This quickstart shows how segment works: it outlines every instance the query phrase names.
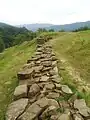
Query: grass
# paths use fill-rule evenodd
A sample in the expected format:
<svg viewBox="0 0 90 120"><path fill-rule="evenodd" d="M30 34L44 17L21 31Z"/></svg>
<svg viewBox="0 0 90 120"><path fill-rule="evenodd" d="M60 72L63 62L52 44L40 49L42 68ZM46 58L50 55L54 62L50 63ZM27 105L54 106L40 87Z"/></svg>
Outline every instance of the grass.
<svg viewBox="0 0 90 120"><path fill-rule="evenodd" d="M23 65L24 64L26 63L27 59L31 57L33 54L35 50L35 44L36 44L34 40L30 42L26 42L22 44L19 46L15 46L7 49L1 54L0 55L0 120L4 120L4 117L7 106L11 101L13 96L13 92L18 83L18 81L16 75L19 70Z"/></svg>
<svg viewBox="0 0 90 120"><path fill-rule="evenodd" d="M80 76L81 78L89 83L90 83L90 31L82 31L84 32L71 33L69 32L65 33L65 32L61 35L58 37L52 40L52 44L54 49L58 55L56 56L61 57L62 57L66 59L75 70L79 73L80 73Z"/></svg>
<svg viewBox="0 0 90 120"><path fill-rule="evenodd" d="M74 73L76 72L78 73L78 75L81 79L82 80L86 82L86 83L90 83L90 30L86 31L80 32L64 32L60 33L57 37L51 40L50 43L52 44L53 50L54 50L59 61L58 63L59 73L63 78L64 79L60 82L63 84L66 84L71 88L74 93L76 93L78 98L84 98L89 106L90 106L90 92L88 91L84 92L80 91L77 89L79 84L79 80L76 84L75 79L76 78L75 73L73 77L72 75L74 74L71 74L69 73L72 72L72 71L69 72L68 69L69 67L74 68ZM63 61L65 62L62 62ZM64 69L61 69L62 68Z"/></svg>

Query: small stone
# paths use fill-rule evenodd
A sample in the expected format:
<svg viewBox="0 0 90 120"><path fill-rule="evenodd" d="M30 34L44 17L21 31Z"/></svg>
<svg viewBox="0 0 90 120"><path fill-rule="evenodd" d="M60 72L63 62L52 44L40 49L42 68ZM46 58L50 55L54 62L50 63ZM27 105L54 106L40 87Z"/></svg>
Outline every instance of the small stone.
<svg viewBox="0 0 90 120"><path fill-rule="evenodd" d="M56 83L60 83L60 79L59 75L55 75L51 77L51 80Z"/></svg>
<svg viewBox="0 0 90 120"><path fill-rule="evenodd" d="M59 97L59 93L51 92L46 96L46 97L50 99L54 99Z"/></svg>
<svg viewBox="0 0 90 120"><path fill-rule="evenodd" d="M40 92L40 88L37 84L33 84L30 88L28 95L29 98L33 98L31 97L34 96L38 93Z"/></svg>
<svg viewBox="0 0 90 120"><path fill-rule="evenodd" d="M34 71L31 67L31 69L27 69L24 71L18 72L18 74L17 75L19 80L23 80L31 78L31 74L32 75Z"/></svg>
<svg viewBox="0 0 90 120"><path fill-rule="evenodd" d="M17 86L14 92L14 100L20 99L21 98L26 98L27 96L27 85L20 85L18 86Z"/></svg>
<svg viewBox="0 0 90 120"><path fill-rule="evenodd" d="M52 65L51 61L44 61L42 64L46 67L50 67Z"/></svg>
<svg viewBox="0 0 90 120"><path fill-rule="evenodd" d="M49 79L50 78L46 76L42 76L40 80L42 82L47 82Z"/></svg>
<svg viewBox="0 0 90 120"><path fill-rule="evenodd" d="M62 114L58 119L59 120L71 120L70 113L66 114Z"/></svg>
<svg viewBox="0 0 90 120"><path fill-rule="evenodd" d="M78 109L80 114L84 116L85 117L90 117L90 110L89 106L88 108L84 99L76 99L74 102L74 108Z"/></svg>
<svg viewBox="0 0 90 120"><path fill-rule="evenodd" d="M52 67L43 67L45 68L41 71L48 71L52 69Z"/></svg>
<svg viewBox="0 0 90 120"><path fill-rule="evenodd" d="M73 94L73 93L70 88L66 85L62 85L61 90L65 93L69 94Z"/></svg>
<svg viewBox="0 0 90 120"><path fill-rule="evenodd" d="M56 107L55 106L51 106L49 107L44 111L40 117L42 120L44 120L51 116L52 115L56 113Z"/></svg>
<svg viewBox="0 0 90 120"><path fill-rule="evenodd" d="M61 86L63 85L55 83L56 89L57 89L61 90Z"/></svg>
<svg viewBox="0 0 90 120"><path fill-rule="evenodd" d="M40 72L43 68L43 66L36 66L35 68L34 66L35 73L40 73Z"/></svg>
<svg viewBox="0 0 90 120"><path fill-rule="evenodd" d="M74 120L84 120L82 116L79 114L74 114L73 117Z"/></svg>
<svg viewBox="0 0 90 120"><path fill-rule="evenodd" d="M54 84L52 83L47 83L45 86L46 90L51 90L55 88Z"/></svg>
<svg viewBox="0 0 90 120"><path fill-rule="evenodd" d="M57 73L58 75L58 70L57 66L53 68L53 69L56 75Z"/></svg>
<svg viewBox="0 0 90 120"><path fill-rule="evenodd" d="M57 106L55 107L59 108L59 105L57 101L53 99L48 99L48 102L49 106Z"/></svg>
<svg viewBox="0 0 90 120"><path fill-rule="evenodd" d="M22 114L26 107L28 103L28 99L20 99L14 102L9 105L6 113L6 120L16 120L18 116Z"/></svg>

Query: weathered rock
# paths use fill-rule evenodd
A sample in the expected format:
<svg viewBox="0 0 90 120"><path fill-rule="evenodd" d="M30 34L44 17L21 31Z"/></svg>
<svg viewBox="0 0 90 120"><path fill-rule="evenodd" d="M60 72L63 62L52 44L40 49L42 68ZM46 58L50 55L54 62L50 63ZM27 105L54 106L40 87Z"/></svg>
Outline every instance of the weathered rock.
<svg viewBox="0 0 90 120"><path fill-rule="evenodd" d="M39 48L37 48L37 52L42 52L43 50L43 48L41 47Z"/></svg>
<svg viewBox="0 0 90 120"><path fill-rule="evenodd" d="M41 53L43 52L37 52L34 54L39 55L43 54Z"/></svg>
<svg viewBox="0 0 90 120"><path fill-rule="evenodd" d="M84 120L82 116L79 114L74 114L73 117L74 120Z"/></svg>
<svg viewBox="0 0 90 120"><path fill-rule="evenodd" d="M35 68L34 66L35 73L40 73L40 72L43 68L43 66L36 66Z"/></svg>
<svg viewBox="0 0 90 120"><path fill-rule="evenodd" d="M41 61L39 61L39 60L35 62L37 64L35 65L40 65Z"/></svg>
<svg viewBox="0 0 90 120"><path fill-rule="evenodd" d="M27 69L24 71L18 72L18 74L17 75L19 80L23 80L31 78L31 76L34 72L35 71L31 68L32 69Z"/></svg>
<svg viewBox="0 0 90 120"><path fill-rule="evenodd" d="M70 113L66 114L62 114L58 119L59 120L71 120Z"/></svg>
<svg viewBox="0 0 90 120"><path fill-rule="evenodd" d="M20 99L21 98L26 98L27 96L27 85L20 85L18 86L17 86L14 92L14 100Z"/></svg>
<svg viewBox="0 0 90 120"><path fill-rule="evenodd" d="M54 72L57 74L58 74L58 70L57 66L53 68Z"/></svg>
<svg viewBox="0 0 90 120"><path fill-rule="evenodd" d="M42 74L40 73L36 73L35 72L34 77L41 77Z"/></svg>
<svg viewBox="0 0 90 120"><path fill-rule="evenodd" d="M40 117L42 120L48 119L51 115L56 114L56 112L57 108L55 106L51 106L49 107L44 111Z"/></svg>
<svg viewBox="0 0 90 120"><path fill-rule="evenodd" d="M29 98L33 98L31 97L34 96L38 93L40 92L40 88L37 84L33 84L30 88L28 95Z"/></svg>
<svg viewBox="0 0 90 120"><path fill-rule="evenodd" d="M51 61L44 61L42 64L44 65L42 66L49 67L53 64L52 63Z"/></svg>
<svg viewBox="0 0 90 120"><path fill-rule="evenodd" d="M28 103L28 99L20 99L14 102L9 105L6 113L6 120L16 120L19 116L20 115L23 113Z"/></svg>
<svg viewBox="0 0 90 120"><path fill-rule="evenodd" d="M76 99L74 102L74 108L78 109L80 114L84 116L85 117L90 117L90 110L89 106L88 108L84 99Z"/></svg>
<svg viewBox="0 0 90 120"><path fill-rule="evenodd" d="M59 93L54 92L50 92L46 97L50 99L54 99L59 97L60 96Z"/></svg>
<svg viewBox="0 0 90 120"><path fill-rule="evenodd" d="M63 85L55 83L56 89L57 89L61 90L61 86Z"/></svg>
<svg viewBox="0 0 90 120"><path fill-rule="evenodd" d="M56 83L60 83L60 79L61 80L59 76L60 75L55 75L51 77L50 77L52 81Z"/></svg>
<svg viewBox="0 0 90 120"><path fill-rule="evenodd" d="M43 71L48 71L52 69L52 67L43 67L45 68L41 71L45 72Z"/></svg>
<svg viewBox="0 0 90 120"><path fill-rule="evenodd" d="M73 93L70 88L66 85L62 85L61 90L65 93L69 94L73 94Z"/></svg>
<svg viewBox="0 0 90 120"><path fill-rule="evenodd" d="M50 76L56 75L56 74L54 70L50 70L49 72Z"/></svg>
<svg viewBox="0 0 90 120"><path fill-rule="evenodd" d="M42 82L47 82L49 79L50 78L46 76L42 76L40 80Z"/></svg>
<svg viewBox="0 0 90 120"><path fill-rule="evenodd" d="M54 84L52 83L47 83L45 86L46 90L51 90L55 88Z"/></svg>
<svg viewBox="0 0 90 120"><path fill-rule="evenodd" d="M33 120L39 116L41 112L42 113L48 106L48 99L44 98L42 98L42 99L37 101L34 103L29 107L28 108L24 113L24 114L19 117L19 120Z"/></svg>

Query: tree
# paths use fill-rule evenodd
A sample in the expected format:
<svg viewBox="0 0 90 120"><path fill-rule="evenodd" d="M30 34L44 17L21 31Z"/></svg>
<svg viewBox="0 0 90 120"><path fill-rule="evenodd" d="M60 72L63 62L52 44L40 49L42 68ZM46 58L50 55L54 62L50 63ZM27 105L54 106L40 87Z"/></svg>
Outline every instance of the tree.
<svg viewBox="0 0 90 120"><path fill-rule="evenodd" d="M40 28L36 31L40 33L42 32L46 32L48 31L44 28Z"/></svg>
<svg viewBox="0 0 90 120"><path fill-rule="evenodd" d="M3 41L0 35L0 52L2 52L5 48L4 42Z"/></svg>
<svg viewBox="0 0 90 120"><path fill-rule="evenodd" d="M49 29L49 32L54 32L54 29Z"/></svg>

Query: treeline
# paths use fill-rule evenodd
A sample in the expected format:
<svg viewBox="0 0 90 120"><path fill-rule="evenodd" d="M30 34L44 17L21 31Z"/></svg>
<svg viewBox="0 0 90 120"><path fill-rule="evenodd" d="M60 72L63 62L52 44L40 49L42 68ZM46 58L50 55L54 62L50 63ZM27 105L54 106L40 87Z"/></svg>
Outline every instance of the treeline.
<svg viewBox="0 0 90 120"><path fill-rule="evenodd" d="M90 28L86 26L82 27L81 27L75 30L73 30L73 32L77 32L81 31L90 30Z"/></svg>
<svg viewBox="0 0 90 120"><path fill-rule="evenodd" d="M0 52L1 52L6 48L11 47L18 44L21 44L22 42L31 40L36 37L36 33L32 32L33 31L28 31L25 27L21 28L19 28L7 25L8 26L0 27Z"/></svg>

